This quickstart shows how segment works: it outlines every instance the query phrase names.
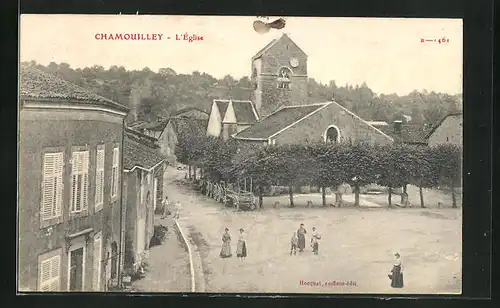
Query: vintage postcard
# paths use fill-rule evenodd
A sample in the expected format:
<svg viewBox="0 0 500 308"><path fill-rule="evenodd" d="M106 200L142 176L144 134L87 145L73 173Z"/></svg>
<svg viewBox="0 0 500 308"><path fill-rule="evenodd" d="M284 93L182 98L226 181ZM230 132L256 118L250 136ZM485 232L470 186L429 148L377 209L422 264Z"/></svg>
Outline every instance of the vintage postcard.
<svg viewBox="0 0 500 308"><path fill-rule="evenodd" d="M458 294L462 293L462 56L462 19L311 18L268 16L146 16L140 15L21 15L20 20L18 240L18 292L156 292L368 294Z"/></svg>

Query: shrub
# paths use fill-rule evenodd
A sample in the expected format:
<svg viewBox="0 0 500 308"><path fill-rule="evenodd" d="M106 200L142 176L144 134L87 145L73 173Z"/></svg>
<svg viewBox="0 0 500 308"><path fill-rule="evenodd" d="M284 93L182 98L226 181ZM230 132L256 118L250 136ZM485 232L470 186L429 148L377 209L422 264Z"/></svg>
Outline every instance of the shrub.
<svg viewBox="0 0 500 308"><path fill-rule="evenodd" d="M168 227L161 225L155 225L154 228L154 232L150 242L150 247L161 245L165 239L166 235L168 231Z"/></svg>

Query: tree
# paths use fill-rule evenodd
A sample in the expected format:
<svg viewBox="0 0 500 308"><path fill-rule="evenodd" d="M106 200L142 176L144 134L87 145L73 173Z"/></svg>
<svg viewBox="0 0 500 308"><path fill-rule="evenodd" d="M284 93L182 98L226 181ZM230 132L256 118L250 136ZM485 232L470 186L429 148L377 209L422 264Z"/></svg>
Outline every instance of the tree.
<svg viewBox="0 0 500 308"><path fill-rule="evenodd" d="M411 184L419 187L420 203L421 207L425 209L424 197L423 192L423 188L431 188L437 186L438 182L437 161L435 156L439 153L432 148L426 147L414 147L414 159L410 165L411 171Z"/></svg>
<svg viewBox="0 0 500 308"><path fill-rule="evenodd" d="M415 160L414 151L414 147L406 145L395 144L397 145L390 145L378 147L376 151L378 153L376 163L379 170L379 175L377 181L378 184L388 187L388 202L389 206L392 206L392 190L393 188L406 186L411 180L411 171ZM403 192L406 193L406 188Z"/></svg>
<svg viewBox="0 0 500 308"><path fill-rule="evenodd" d="M440 184L445 185L451 188L452 194L452 203L453 208L457 208L456 199L456 194L455 189L457 186L461 186L461 181L462 147L451 144L445 144L443 145L439 145L432 149L437 152L435 152L433 161L435 165L439 180Z"/></svg>
<svg viewBox="0 0 500 308"><path fill-rule="evenodd" d="M359 202L360 186L368 185L377 181L377 177L380 172L380 168L375 164L377 152L375 151L373 146L363 143L357 143L353 145L347 144L344 145L349 149L343 153L345 153L345 159L344 163L346 172L347 183L354 187L355 199L355 206L359 206Z"/></svg>
<svg viewBox="0 0 500 308"><path fill-rule="evenodd" d="M260 146L246 146L240 145L237 154L233 160L233 165L235 172L239 178L244 178L251 177L254 187L257 187L257 192L259 200L259 207L263 208L263 195L264 189L272 185L276 178L274 172L276 164L277 151L276 147Z"/></svg>
<svg viewBox="0 0 500 308"><path fill-rule="evenodd" d="M346 149L343 145L327 143L318 143L310 146L311 155L317 163L312 165L316 168L313 180L321 189L323 206L326 206L326 187L331 187L336 188L343 183L347 182L349 180L347 171L345 167L345 160L347 156Z"/></svg>

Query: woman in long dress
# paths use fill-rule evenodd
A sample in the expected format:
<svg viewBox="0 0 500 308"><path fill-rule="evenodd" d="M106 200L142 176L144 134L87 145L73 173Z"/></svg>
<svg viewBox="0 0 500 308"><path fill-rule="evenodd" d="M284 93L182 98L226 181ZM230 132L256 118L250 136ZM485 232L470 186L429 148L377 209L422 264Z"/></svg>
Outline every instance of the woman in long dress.
<svg viewBox="0 0 500 308"><path fill-rule="evenodd" d="M299 252L303 252L303 251L305 248L305 235L307 232L304 227L304 224L300 224L300 227L297 232L298 242L298 246Z"/></svg>
<svg viewBox="0 0 500 308"><path fill-rule="evenodd" d="M246 242L243 229L240 229L240 233L239 238L237 244L237 257L241 259L239 260L242 260L247 257L247 251Z"/></svg>
<svg viewBox="0 0 500 308"><path fill-rule="evenodd" d="M226 228L224 233L222 236L222 242L223 242L220 254L221 259L222 258L228 258L232 256L230 242L231 244L231 237L229 233L229 229L227 228Z"/></svg>
<svg viewBox="0 0 500 308"><path fill-rule="evenodd" d="M318 242L321 237L318 232L317 232L315 227L312 228L313 232L311 238L311 246L314 254L317 255L318 255L319 251L319 242Z"/></svg>
<svg viewBox="0 0 500 308"><path fill-rule="evenodd" d="M390 274L389 273L389 277L391 280L391 287L396 288L403 288L404 284L403 279L403 270L401 258L400 254L396 252L395 254L396 260L394 264Z"/></svg>

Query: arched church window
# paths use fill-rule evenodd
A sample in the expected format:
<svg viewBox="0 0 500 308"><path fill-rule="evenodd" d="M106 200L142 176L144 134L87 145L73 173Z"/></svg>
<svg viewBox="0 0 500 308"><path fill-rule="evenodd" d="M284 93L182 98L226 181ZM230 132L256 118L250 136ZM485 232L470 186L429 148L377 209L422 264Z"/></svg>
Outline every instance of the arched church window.
<svg viewBox="0 0 500 308"><path fill-rule="evenodd" d="M290 87L291 81L291 77L292 73L291 70L285 67L282 67L278 72L278 88L283 89L289 89Z"/></svg>
<svg viewBox="0 0 500 308"><path fill-rule="evenodd" d="M340 140L340 134L339 130L336 126L332 125L328 127L324 134L324 141L328 143L338 143Z"/></svg>

